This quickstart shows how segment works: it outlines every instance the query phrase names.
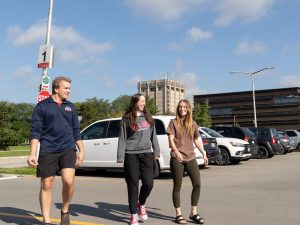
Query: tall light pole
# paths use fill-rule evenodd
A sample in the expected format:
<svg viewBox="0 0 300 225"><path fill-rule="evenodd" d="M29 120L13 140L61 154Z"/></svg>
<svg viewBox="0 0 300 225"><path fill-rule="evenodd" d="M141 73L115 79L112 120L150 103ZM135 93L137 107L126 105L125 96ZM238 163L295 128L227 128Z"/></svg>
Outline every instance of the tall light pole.
<svg viewBox="0 0 300 225"><path fill-rule="evenodd" d="M249 72L235 71L230 72L230 73L235 74L243 74L250 75L252 80L252 89L253 103L254 119L254 124L256 129L257 127L257 123L256 110L255 93L254 76L254 75L259 73L265 70L274 69L276 68L274 67L266 67L264 68L263 68L253 72Z"/></svg>
<svg viewBox="0 0 300 225"><path fill-rule="evenodd" d="M233 118L233 124L235 127L236 123L236 117L239 115L234 115Z"/></svg>

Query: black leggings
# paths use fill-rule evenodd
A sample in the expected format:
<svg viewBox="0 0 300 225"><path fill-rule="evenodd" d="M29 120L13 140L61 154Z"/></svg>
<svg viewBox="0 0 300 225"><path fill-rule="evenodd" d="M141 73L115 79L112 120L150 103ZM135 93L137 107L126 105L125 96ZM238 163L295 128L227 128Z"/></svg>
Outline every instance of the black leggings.
<svg viewBox="0 0 300 225"><path fill-rule="evenodd" d="M140 204L143 205L145 204L146 200L150 194L153 187L153 171L154 153L142 153L140 154L125 154L124 167L125 178L127 185L128 196L129 208L131 214L137 213L137 202L139 201ZM141 178L142 184L139 194L139 178Z"/></svg>
<svg viewBox="0 0 300 225"><path fill-rule="evenodd" d="M197 163L195 159L187 163L180 163L176 158L172 157L171 156L170 164L170 168L172 173L173 179L173 190L172 195L173 203L175 208L179 208L180 206L180 193L184 171L186 171L192 183L193 188L191 196L191 205L193 206L197 206L200 196L200 192L201 182L199 168Z"/></svg>

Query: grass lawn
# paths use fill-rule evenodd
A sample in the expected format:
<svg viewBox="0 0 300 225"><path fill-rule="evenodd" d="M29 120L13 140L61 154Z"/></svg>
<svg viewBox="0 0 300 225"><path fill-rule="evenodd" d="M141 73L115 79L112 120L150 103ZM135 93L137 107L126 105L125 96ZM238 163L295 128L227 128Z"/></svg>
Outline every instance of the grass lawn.
<svg viewBox="0 0 300 225"><path fill-rule="evenodd" d="M30 146L28 145L24 145L20 146L10 146L9 149L10 150L0 151L0 157L5 157L22 156L28 156L30 148Z"/></svg>
<svg viewBox="0 0 300 225"><path fill-rule="evenodd" d="M11 146L10 145L9 150L18 151L29 151L30 149L30 145L22 145L18 146Z"/></svg>
<svg viewBox="0 0 300 225"><path fill-rule="evenodd" d="M10 174L27 175L35 175L36 173L36 168L26 167L20 167L18 168L0 168L0 175L1 173L4 174Z"/></svg>
<svg viewBox="0 0 300 225"><path fill-rule="evenodd" d="M0 151L0 157L6 157L21 156L27 156L29 155L29 151Z"/></svg>

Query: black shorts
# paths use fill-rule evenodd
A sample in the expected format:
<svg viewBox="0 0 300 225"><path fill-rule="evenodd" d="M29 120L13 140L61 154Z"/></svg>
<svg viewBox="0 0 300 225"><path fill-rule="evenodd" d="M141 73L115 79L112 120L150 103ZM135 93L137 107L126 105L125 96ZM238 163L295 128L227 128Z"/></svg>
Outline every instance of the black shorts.
<svg viewBox="0 0 300 225"><path fill-rule="evenodd" d="M66 168L75 168L77 155L76 157L76 150L70 149L72 150L67 150L62 152L54 153L47 153L39 155L37 170L37 177L40 177L44 178L57 175L60 170Z"/></svg>

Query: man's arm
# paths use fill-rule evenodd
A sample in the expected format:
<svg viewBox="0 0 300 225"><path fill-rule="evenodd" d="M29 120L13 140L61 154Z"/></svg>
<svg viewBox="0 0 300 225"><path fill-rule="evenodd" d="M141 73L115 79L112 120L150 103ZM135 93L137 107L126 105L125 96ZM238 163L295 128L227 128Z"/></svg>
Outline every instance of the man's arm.
<svg viewBox="0 0 300 225"><path fill-rule="evenodd" d="M27 161L28 165L32 167L36 167L38 164L37 157L36 152L37 154L37 149L39 144L39 140L37 139L32 139L31 142L30 151L29 156Z"/></svg>
<svg viewBox="0 0 300 225"><path fill-rule="evenodd" d="M81 140L77 140L76 143L78 150L79 151L77 156L76 167L78 167L83 163L84 157L84 148L83 141Z"/></svg>

